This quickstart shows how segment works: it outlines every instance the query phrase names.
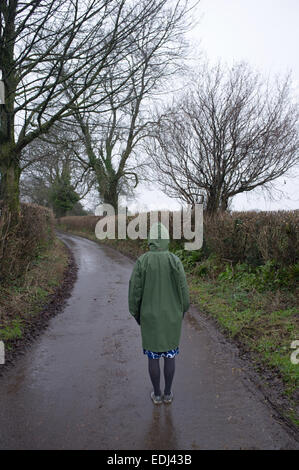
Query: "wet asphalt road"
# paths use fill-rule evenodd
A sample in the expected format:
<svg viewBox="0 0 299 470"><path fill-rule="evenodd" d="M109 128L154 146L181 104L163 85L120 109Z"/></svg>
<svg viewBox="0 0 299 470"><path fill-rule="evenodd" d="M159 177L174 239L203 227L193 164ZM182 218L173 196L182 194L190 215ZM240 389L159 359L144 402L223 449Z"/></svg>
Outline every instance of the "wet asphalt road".
<svg viewBox="0 0 299 470"><path fill-rule="evenodd" d="M184 322L173 390L176 397L172 405L154 406L149 397L151 386L147 370L147 358L143 355L138 325L128 312L127 301L128 281L134 264L129 259L109 248L79 237L61 234L60 238L73 250L79 268L78 277L72 293L63 312L52 318L48 327L25 354L0 380L0 449L7 449L210 449L299 449L298 444L281 424L273 418L271 409L237 364L234 350L224 341L220 341L213 328L192 307Z"/></svg>

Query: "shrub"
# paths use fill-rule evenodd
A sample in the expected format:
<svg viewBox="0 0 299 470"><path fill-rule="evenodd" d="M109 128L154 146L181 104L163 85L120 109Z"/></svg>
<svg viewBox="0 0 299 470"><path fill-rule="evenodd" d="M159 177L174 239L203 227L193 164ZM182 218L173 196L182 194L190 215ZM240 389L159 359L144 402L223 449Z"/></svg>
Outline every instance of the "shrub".
<svg viewBox="0 0 299 470"><path fill-rule="evenodd" d="M58 218L56 219L56 223L61 226L67 230L82 231L94 233L96 224L101 217L97 216L89 215L84 216L69 216Z"/></svg>
<svg viewBox="0 0 299 470"><path fill-rule="evenodd" d="M299 261L299 211L254 212L236 212L231 214L225 213L212 217L204 216L204 238L209 251L216 254L225 260L228 260L233 263L245 263L254 266L259 266L264 264L268 261L273 261L281 266L293 265Z"/></svg>
<svg viewBox="0 0 299 470"><path fill-rule="evenodd" d="M0 282L3 283L16 278L24 274L28 267L30 262L54 240L54 218L53 213L50 209L34 204L21 203L21 212L18 224L12 227L10 221L10 217L8 213L3 213L0 222Z"/></svg>
<svg viewBox="0 0 299 470"><path fill-rule="evenodd" d="M271 290L282 288L286 288L290 289L295 288L299 280L299 264L291 265L287 267L280 267L273 261L267 261L263 266L253 267L244 263L239 263L234 266L226 265L225 270L218 275L218 280L222 282L235 282L242 288L249 290L253 288L258 291Z"/></svg>
<svg viewBox="0 0 299 470"><path fill-rule="evenodd" d="M182 241L172 240L170 246L173 251L178 251L186 266L190 266L197 262L194 257L198 256L200 260L206 259L213 255L225 262L229 262L234 265L238 263L244 263L254 267L262 266L268 261L272 261L280 267L293 265L299 262L299 210L295 211L257 212L252 211L246 212L221 213L214 216L204 215L204 235L203 246L199 252L188 252L197 254L189 254L184 250ZM89 215L81 216L64 217L57 220L59 224L69 230L94 232L96 224L101 217ZM170 211L170 236L172 236L173 215ZM130 215L127 219L127 223L135 217ZM116 234L117 232L117 219L116 221Z"/></svg>

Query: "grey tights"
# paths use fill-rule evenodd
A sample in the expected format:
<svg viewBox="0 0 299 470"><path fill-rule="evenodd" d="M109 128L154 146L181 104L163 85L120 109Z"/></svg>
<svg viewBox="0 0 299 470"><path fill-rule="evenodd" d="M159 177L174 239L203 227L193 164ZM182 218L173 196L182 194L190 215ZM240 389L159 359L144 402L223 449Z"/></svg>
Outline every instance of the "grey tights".
<svg viewBox="0 0 299 470"><path fill-rule="evenodd" d="M160 368L159 359L148 358L148 368L150 377L154 388L154 392L156 396L161 396L160 381ZM164 373L165 385L164 394L169 395L171 391L171 388L175 371L175 357L169 358L164 357Z"/></svg>

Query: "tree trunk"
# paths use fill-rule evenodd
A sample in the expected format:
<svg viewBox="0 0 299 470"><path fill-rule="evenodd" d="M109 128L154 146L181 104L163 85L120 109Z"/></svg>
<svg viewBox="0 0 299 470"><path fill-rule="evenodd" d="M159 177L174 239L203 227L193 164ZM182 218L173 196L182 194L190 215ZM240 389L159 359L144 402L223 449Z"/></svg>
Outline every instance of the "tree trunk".
<svg viewBox="0 0 299 470"><path fill-rule="evenodd" d="M118 182L114 175L112 178L107 177L107 175L97 174L98 190L99 195L103 202L103 203L112 205L115 211L116 215L118 211Z"/></svg>
<svg viewBox="0 0 299 470"><path fill-rule="evenodd" d="M9 161L9 166L1 165L1 195L3 208L8 211L11 215L11 221L13 224L18 222L20 211L19 192L20 168L17 162L13 161Z"/></svg>
<svg viewBox="0 0 299 470"><path fill-rule="evenodd" d="M228 207L229 200L227 199L229 198L223 198L221 201L220 210L223 212L227 211Z"/></svg>
<svg viewBox="0 0 299 470"><path fill-rule="evenodd" d="M15 23L18 2L15 0L1 6L0 11L3 20L5 17L5 26L1 32L1 37L0 60L4 85L4 105L0 105L0 162L1 184L1 194L3 209L10 213L11 226L18 222L20 213L19 190L19 183L21 170L19 164L19 157L14 150L15 144L15 126L14 128L15 118L14 110L15 102L15 95L18 83L17 75L14 60L14 52L16 36Z"/></svg>
<svg viewBox="0 0 299 470"><path fill-rule="evenodd" d="M217 188L217 189L210 190L207 195L207 202L206 207L207 213L211 214L215 214L219 211L223 212L227 211L229 202L229 198L224 196L221 197L221 188Z"/></svg>
<svg viewBox="0 0 299 470"><path fill-rule="evenodd" d="M104 203L112 205L115 211L116 216L118 212L118 195L115 187L114 186L110 188L109 191L101 195L102 198Z"/></svg>
<svg viewBox="0 0 299 470"><path fill-rule="evenodd" d="M207 195L207 199L206 210L208 214L214 214L218 211L219 207L218 197L214 191L210 191Z"/></svg>

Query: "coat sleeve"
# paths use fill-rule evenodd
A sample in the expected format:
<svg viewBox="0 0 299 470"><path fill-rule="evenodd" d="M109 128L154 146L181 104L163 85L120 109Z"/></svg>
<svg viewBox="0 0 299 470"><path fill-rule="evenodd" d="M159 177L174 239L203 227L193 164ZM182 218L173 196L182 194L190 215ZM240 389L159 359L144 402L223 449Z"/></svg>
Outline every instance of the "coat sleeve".
<svg viewBox="0 0 299 470"><path fill-rule="evenodd" d="M142 279L140 262L137 260L133 269L130 279L129 284L128 303L129 307L129 311L136 320L139 325L140 323L140 310L142 298Z"/></svg>
<svg viewBox="0 0 299 470"><path fill-rule="evenodd" d="M179 261L178 259L179 277L181 290L182 296L183 310L183 314L187 312L190 306L189 290L187 282L186 276L183 265L180 259Z"/></svg>

